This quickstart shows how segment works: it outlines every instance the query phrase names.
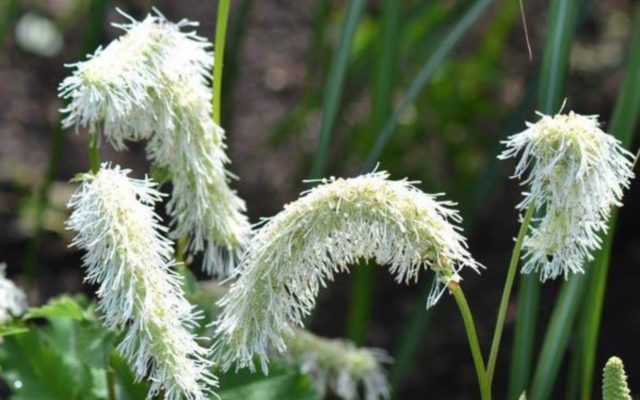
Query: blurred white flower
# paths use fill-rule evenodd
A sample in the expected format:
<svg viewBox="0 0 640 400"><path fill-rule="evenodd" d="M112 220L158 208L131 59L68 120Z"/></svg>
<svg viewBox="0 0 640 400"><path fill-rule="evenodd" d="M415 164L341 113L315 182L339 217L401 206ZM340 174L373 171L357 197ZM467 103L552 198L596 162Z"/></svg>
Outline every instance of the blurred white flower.
<svg viewBox="0 0 640 400"><path fill-rule="evenodd" d="M293 334L293 327L301 325L304 317L313 309L319 289L332 279L335 273L347 271L349 266L359 259L372 259L380 265L387 265L398 283L416 281L420 270L431 269L437 273L436 286L428 300L428 307L436 302L445 284L452 279L459 279L457 274L464 266L477 270L481 266L469 255L464 238L450 221L460 222L457 211L449 208L453 203L436 201L436 196L423 193L406 180L390 181L386 172L378 172L350 179L332 179L309 191L300 199L286 206L283 211L268 221L254 236L239 268L240 276L220 303L224 310L216 325L219 337L214 347L223 368L229 368L235 361L238 367L253 367L253 355L259 356L263 371L267 371L269 349L284 353L287 346L284 338Z"/></svg>
<svg viewBox="0 0 640 400"><path fill-rule="evenodd" d="M184 20L174 25L157 12L140 22L130 19L129 23L118 26L125 30L125 34L94 54L86 61L75 64L73 73L60 84L60 96L69 100L69 105L62 111L66 114L64 126L86 126L92 131L101 133L119 150L125 149L127 141L148 140L147 156L156 165L167 171L173 183L173 193L167 209L173 220L172 237L177 239L186 237L190 239L189 249L193 252L205 251L204 270L220 276L230 275L248 239L251 228L245 213L245 204L228 185L231 176L224 166L230 162L225 153L225 131L213 121L211 114L211 92L208 81L213 60L209 42L193 33L181 30L197 24Z"/></svg>
<svg viewBox="0 0 640 400"><path fill-rule="evenodd" d="M26 296L22 289L16 286L15 283L6 277L6 263L0 263L0 323L8 322L11 318L20 316L25 313L28 307Z"/></svg>
<svg viewBox="0 0 640 400"><path fill-rule="evenodd" d="M334 393L343 400L352 400L362 398L359 394L362 387L365 400L375 400L386 399L390 397L390 388L382 364L391 362L391 358L382 349L359 348L349 341L341 339L328 339L316 336L309 332L301 329L296 329L294 335L287 339L288 352L285 357L292 363L300 368L302 372L310 376L315 388L321 397L325 397L327 391Z"/></svg>
<svg viewBox="0 0 640 400"><path fill-rule="evenodd" d="M186 300L181 287L181 278L172 269L173 244L162 235L166 231L152 207L162 197L150 180L138 180L127 177L129 171L103 164L97 175L85 174L80 178L82 183L70 200L69 207L73 210L68 221L68 227L77 233L72 244L87 251L83 258L88 282L100 285L97 294L99 299L98 310L103 313L105 326L112 331L125 330L126 334L117 349L130 364L138 379L148 378L151 382L148 398L152 398L163 389L166 400L188 399L205 400L217 382L210 372L209 350L199 345L194 336L188 329L197 326L193 306Z"/></svg>
<svg viewBox="0 0 640 400"><path fill-rule="evenodd" d="M600 130L597 116L585 116L571 112L553 116L541 115L539 122L527 124L528 128L505 141L506 148L499 158L503 160L521 155L513 177L523 178L523 185L528 185L528 190L518 208L524 210L533 204L539 217L533 219L532 224L523 244L525 262L523 273L538 272L542 281L562 275L566 278L571 273L583 272L584 263L593 259L592 253L602 245L599 233L607 231L607 223L613 206L620 206L624 188L628 187L633 176L632 167L633 155L624 149L616 138Z"/></svg>
<svg viewBox="0 0 640 400"><path fill-rule="evenodd" d="M27 13L22 15L17 24L15 29L16 43L22 48L27 51L40 56L48 57L52 57L56 55L61 51L63 44L63 39L62 35L54 23L49 19L33 13Z"/></svg>

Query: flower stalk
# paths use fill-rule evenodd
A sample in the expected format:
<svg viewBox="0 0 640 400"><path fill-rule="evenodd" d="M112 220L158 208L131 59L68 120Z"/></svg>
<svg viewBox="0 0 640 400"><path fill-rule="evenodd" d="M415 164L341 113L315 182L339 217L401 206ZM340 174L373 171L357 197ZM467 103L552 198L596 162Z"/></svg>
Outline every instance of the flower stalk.
<svg viewBox="0 0 640 400"><path fill-rule="evenodd" d="M489 356L487 366L487 379L490 386L492 382L498 355L508 306L520 258L521 249L535 209L534 205L530 205L527 209L521 223L520 227L513 250L507 273L500 303Z"/></svg>
<svg viewBox="0 0 640 400"><path fill-rule="evenodd" d="M491 393L490 384L487 377L484 361L471 311L468 304L465 296L458 282L450 281L448 285L449 290L455 299L462 317L476 372L481 400L491 400Z"/></svg>

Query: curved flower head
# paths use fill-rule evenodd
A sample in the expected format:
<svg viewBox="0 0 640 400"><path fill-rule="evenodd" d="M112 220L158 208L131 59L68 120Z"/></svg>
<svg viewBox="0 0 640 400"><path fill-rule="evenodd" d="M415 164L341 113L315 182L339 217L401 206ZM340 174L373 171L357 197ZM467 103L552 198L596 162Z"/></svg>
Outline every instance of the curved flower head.
<svg viewBox="0 0 640 400"><path fill-rule="evenodd" d="M18 317L25 313L28 307L26 296L22 289L16 286L14 282L7 278L5 274L6 267L6 263L0 263L0 324L8 321L14 317Z"/></svg>
<svg viewBox="0 0 640 400"><path fill-rule="evenodd" d="M68 227L77 233L72 245L86 250L83 260L87 272L85 280L99 286L97 293L99 299L98 310L103 313L105 326L112 331L125 330L126 334L117 349L126 358L139 380L147 376L151 382L148 398L153 398L160 390L164 391L166 399L177 400L184 398L195 400L205 400L216 380L208 371L212 363L208 360L209 350L200 346L188 328L197 325L192 305L186 300L181 287L181 279L172 269L172 243L162 235L166 231L152 207L162 197L150 180L137 180L127 177L129 171L103 164L98 173L81 176L82 183L70 200L69 207L73 210L68 221Z"/></svg>
<svg viewBox="0 0 640 400"><path fill-rule="evenodd" d="M266 223L255 235L240 266L240 276L220 303L225 308L217 324L217 333L221 336L215 346L224 368L228 368L235 360L238 366L253 367L252 356L259 356L264 372L267 368L269 348L284 353L287 347L284 337L292 335L292 327L302 325L302 320L313 308L320 288L333 279L334 273L348 271L348 266L360 259L371 259L381 265L387 265L398 283L417 281L419 270L430 269L437 273L439 285L458 278L457 273L463 266L478 269L479 265L467 251L464 238L450 221L460 222L459 214L450 208L451 203L437 201L435 196L423 193L406 181L389 181L387 173L380 172L349 179L333 179L311 190ZM440 290L436 290L428 300L429 306L436 302Z"/></svg>
<svg viewBox="0 0 640 400"><path fill-rule="evenodd" d="M294 335L287 339L288 351L286 357L291 362L299 366L302 372L310 376L319 395L323 398L328 390L345 400L351 400L360 398L359 393L361 386L366 400L375 400L386 399L390 397L390 389L382 365L384 363L388 363L392 360L383 350L357 347L350 341L339 339L327 339L319 337L301 329L296 329Z"/></svg>
<svg viewBox="0 0 640 400"><path fill-rule="evenodd" d="M214 56L209 50L211 44L194 33L182 29L197 25L184 20L174 25L157 12L140 22L130 19L129 23L117 26L125 30L125 34L94 54L86 61L75 64L73 74L61 83L60 96L69 100L69 104L63 111L66 115L65 126L87 127L104 135L116 149L123 150L129 140L148 140L147 156L157 166L167 171L173 183L173 192L167 209L172 218L172 238L189 237L191 252L204 251L204 270L222 276L230 275L249 237L250 225L244 213L246 205L229 186L230 173L224 167L230 162L225 153L225 131L213 121L210 110L211 98L208 79Z"/></svg>
<svg viewBox="0 0 640 400"><path fill-rule="evenodd" d="M540 121L527 124L528 128L505 141L506 148L499 158L504 159L520 156L515 172L515 177L524 179L523 184L528 185L528 192L524 193L524 199L518 206L521 211L533 205L541 217L535 218L523 244L525 263L522 272L538 271L542 280L582 272L585 261L593 259L592 253L601 246L600 232L604 232L613 206L620 206L624 188L628 186L633 175L632 168L633 155L624 149L618 140L600 129L596 116L584 116L571 112L553 116L541 115Z"/></svg>

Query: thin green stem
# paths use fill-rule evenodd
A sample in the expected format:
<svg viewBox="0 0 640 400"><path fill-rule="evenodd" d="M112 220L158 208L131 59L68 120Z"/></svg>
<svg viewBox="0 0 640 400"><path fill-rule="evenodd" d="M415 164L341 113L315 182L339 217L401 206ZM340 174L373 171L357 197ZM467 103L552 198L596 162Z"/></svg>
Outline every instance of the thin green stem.
<svg viewBox="0 0 640 400"><path fill-rule="evenodd" d="M99 171L100 167L100 155L99 150L100 138L99 134L95 132L91 132L89 136L90 136L89 143L89 156L90 166L91 172L95 174Z"/></svg>
<svg viewBox="0 0 640 400"><path fill-rule="evenodd" d="M487 378L485 366L480 347L476 329L470 309L461 287L458 283L450 282L449 287L450 291L455 299L462 316L476 372L481 396L481 400L491 400L491 391Z"/></svg>
<svg viewBox="0 0 640 400"><path fill-rule="evenodd" d="M521 225L518 234L512 254L504 286L496 323L487 366L487 379L490 386L492 382L498 355L502 335L504 328L505 319L508 305L514 282L524 239L532 218L535 208L532 203L528 208L525 214Z"/></svg>
<svg viewBox="0 0 640 400"><path fill-rule="evenodd" d="M212 98L212 114L214 122L221 124L221 104L222 82L224 59L224 53L230 5L230 0L219 0L218 5L215 38L215 59L213 71Z"/></svg>
<svg viewBox="0 0 640 400"><path fill-rule="evenodd" d="M106 371L107 386L108 394L108 400L117 400L117 398L115 386L115 380L114 371L110 364L109 366L108 364Z"/></svg>

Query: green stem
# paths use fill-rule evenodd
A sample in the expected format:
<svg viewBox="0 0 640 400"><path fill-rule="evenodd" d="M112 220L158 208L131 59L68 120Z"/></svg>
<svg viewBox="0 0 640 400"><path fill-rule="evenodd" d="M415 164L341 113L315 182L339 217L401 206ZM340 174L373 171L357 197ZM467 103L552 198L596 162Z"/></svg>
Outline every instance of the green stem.
<svg viewBox="0 0 640 400"><path fill-rule="evenodd" d="M106 376L107 380L108 400L117 400L117 398L115 386L115 382L114 371L110 364L107 367Z"/></svg>
<svg viewBox="0 0 640 400"><path fill-rule="evenodd" d="M526 212L519 230L515 245L512 254L499 308L498 314L487 366L487 379L490 386L492 382L494 373L504 326L507 309L515 278L524 239L534 213L535 205L531 203Z"/></svg>
<svg viewBox="0 0 640 400"><path fill-rule="evenodd" d="M449 287L450 291L454 297L459 308L464 324L477 376L482 400L491 400L491 392L488 380L487 379L485 367L473 318L472 314L461 287L458 283L450 282Z"/></svg>
<svg viewBox="0 0 640 400"><path fill-rule="evenodd" d="M89 136L90 137L89 142L89 156L90 166L91 172L95 174L99 171L100 167L100 155L99 150L100 138L99 134L95 132L91 132Z"/></svg>
<svg viewBox="0 0 640 400"><path fill-rule="evenodd" d="M224 51L226 39L226 35L230 5L230 0L219 0L218 5L215 38L215 59L213 71L212 114L214 122L221 124L221 99L222 79L224 60Z"/></svg>

